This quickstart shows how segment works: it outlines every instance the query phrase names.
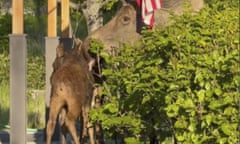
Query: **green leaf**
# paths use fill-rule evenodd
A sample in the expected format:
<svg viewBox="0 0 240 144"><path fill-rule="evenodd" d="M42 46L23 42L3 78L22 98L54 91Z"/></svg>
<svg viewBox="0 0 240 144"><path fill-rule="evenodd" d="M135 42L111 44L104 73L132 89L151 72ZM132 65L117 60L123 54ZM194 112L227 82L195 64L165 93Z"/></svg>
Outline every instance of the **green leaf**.
<svg viewBox="0 0 240 144"><path fill-rule="evenodd" d="M143 61L139 61L136 65L136 69L142 68L144 63Z"/></svg>
<svg viewBox="0 0 240 144"><path fill-rule="evenodd" d="M222 90L220 88L216 88L214 91L217 96L220 96L222 94Z"/></svg>
<svg viewBox="0 0 240 144"><path fill-rule="evenodd" d="M179 86L173 83L172 83L169 88L168 91L176 90L180 87Z"/></svg>
<svg viewBox="0 0 240 144"><path fill-rule="evenodd" d="M127 144L141 144L141 142L137 139L133 137L128 137L124 139L124 142Z"/></svg>
<svg viewBox="0 0 240 144"><path fill-rule="evenodd" d="M142 73L141 76L142 79L147 79L151 77L152 76L151 73Z"/></svg>
<svg viewBox="0 0 240 144"><path fill-rule="evenodd" d="M112 69L104 69L102 72L103 75L106 76L112 75L113 72Z"/></svg>
<svg viewBox="0 0 240 144"><path fill-rule="evenodd" d="M223 71L227 71L229 66L225 64L221 66L221 70Z"/></svg>
<svg viewBox="0 0 240 144"><path fill-rule="evenodd" d="M117 112L118 112L118 110L117 106L113 103L109 103L104 105L104 109L108 111L113 114Z"/></svg>
<svg viewBox="0 0 240 144"><path fill-rule="evenodd" d="M179 107L178 105L170 105L166 108L167 112L167 115L170 117L174 117L178 115Z"/></svg>
<svg viewBox="0 0 240 144"><path fill-rule="evenodd" d="M232 107L228 107L224 109L224 115L229 116L233 116L237 114L237 112L236 108Z"/></svg>
<svg viewBox="0 0 240 144"><path fill-rule="evenodd" d="M206 121L208 126L211 124L212 120L213 119L211 114L209 114L205 116Z"/></svg>
<svg viewBox="0 0 240 144"><path fill-rule="evenodd" d="M184 136L179 134L180 135L176 135L177 140L180 141L180 142L185 140Z"/></svg>
<svg viewBox="0 0 240 144"><path fill-rule="evenodd" d="M145 103L150 101L151 99L152 98L148 95L144 96L142 100L142 104L146 104Z"/></svg>
<svg viewBox="0 0 240 144"><path fill-rule="evenodd" d="M192 99L189 98L185 100L183 104L183 107L186 108L195 108L195 106L192 100Z"/></svg>
<svg viewBox="0 0 240 144"><path fill-rule="evenodd" d="M205 83L205 88L206 90L210 90L211 88L211 84L208 82Z"/></svg>
<svg viewBox="0 0 240 144"><path fill-rule="evenodd" d="M203 102L205 97L205 90L201 90L197 92L197 94L199 102Z"/></svg>
<svg viewBox="0 0 240 144"><path fill-rule="evenodd" d="M188 126L188 130L191 132L194 132L196 129L196 123L192 123Z"/></svg>
<svg viewBox="0 0 240 144"><path fill-rule="evenodd" d="M220 100L214 100L212 101L211 101L208 107L212 110L218 109L220 107L224 105L224 102Z"/></svg>
<svg viewBox="0 0 240 144"><path fill-rule="evenodd" d="M233 133L231 124L227 123L225 123L221 125L221 129L223 132L225 134L229 136L231 136Z"/></svg>
<svg viewBox="0 0 240 144"><path fill-rule="evenodd" d="M181 120L177 120L174 124L174 127L177 128L182 128L180 129L187 128L187 122L185 120L179 119Z"/></svg>
<svg viewBox="0 0 240 144"><path fill-rule="evenodd" d="M110 57L108 53L103 51L101 51L100 54L101 58L105 58L103 59L107 62L105 63L110 63Z"/></svg>

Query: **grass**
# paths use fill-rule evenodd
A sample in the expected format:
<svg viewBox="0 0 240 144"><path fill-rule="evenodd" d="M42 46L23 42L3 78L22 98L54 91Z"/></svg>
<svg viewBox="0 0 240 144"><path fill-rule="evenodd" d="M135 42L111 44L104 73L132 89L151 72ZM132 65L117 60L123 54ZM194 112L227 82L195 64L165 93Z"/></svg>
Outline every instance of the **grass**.
<svg viewBox="0 0 240 144"><path fill-rule="evenodd" d="M30 92L28 92L27 109L28 120L28 124L27 124L29 128L34 128L41 129L45 127L45 99L44 101L45 96L45 92L42 90L27 90Z"/></svg>
<svg viewBox="0 0 240 144"><path fill-rule="evenodd" d="M9 85L7 84L1 84L0 87L0 97L1 101L0 106L0 129L4 128L4 126L9 124L9 110L10 102L9 89Z"/></svg>
<svg viewBox="0 0 240 144"><path fill-rule="evenodd" d="M28 128L39 129L41 129L45 127L45 112L44 95L45 95L43 90L27 90L27 117L28 115L27 121L28 119L27 124ZM1 84L0 87L0 97L1 101L0 106L0 129L5 129L8 124L9 126L9 113L10 101L9 88L9 84Z"/></svg>

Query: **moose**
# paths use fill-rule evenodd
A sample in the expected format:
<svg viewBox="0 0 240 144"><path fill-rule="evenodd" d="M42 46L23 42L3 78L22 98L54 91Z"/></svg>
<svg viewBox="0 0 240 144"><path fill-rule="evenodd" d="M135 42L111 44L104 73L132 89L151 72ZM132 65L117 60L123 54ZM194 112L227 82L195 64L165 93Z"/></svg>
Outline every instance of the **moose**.
<svg viewBox="0 0 240 144"><path fill-rule="evenodd" d="M50 110L47 125L47 138L46 143L49 144L51 143L51 139L54 131L58 115L59 115L59 121L61 128L62 136L62 143L66 143L66 135L68 131L71 135L75 144L79 144L87 134L88 124L89 120L88 115L91 105L92 98L93 92L93 86L94 80L91 73L89 72L86 60L82 56L81 42L78 38L75 42L75 46L71 50L65 51L63 43L59 44L56 50L56 58L53 64L53 71L50 79L51 85ZM75 124L78 117L82 118L81 130L80 137L77 136L76 128ZM91 144L95 144L94 140L93 135L89 135Z"/></svg>
<svg viewBox="0 0 240 144"><path fill-rule="evenodd" d="M88 51L90 47L89 48L89 43L94 39L99 41L105 45L104 50L108 52L111 56L114 49L120 47L124 43L128 43L132 45L141 38L140 30L142 26L141 19L141 10L137 5L136 0L128 0L128 3L124 3L123 5L112 19L107 23L103 26L89 34L85 39L83 44L84 46L84 51ZM155 22L153 28L158 28L162 29L166 26L170 24L175 24L170 18L170 13L174 13L175 15L179 15L183 14L185 3L188 3L195 13L199 11L204 7L204 0L162 0L162 8L156 11L154 16ZM87 60L91 58L87 56Z"/></svg>

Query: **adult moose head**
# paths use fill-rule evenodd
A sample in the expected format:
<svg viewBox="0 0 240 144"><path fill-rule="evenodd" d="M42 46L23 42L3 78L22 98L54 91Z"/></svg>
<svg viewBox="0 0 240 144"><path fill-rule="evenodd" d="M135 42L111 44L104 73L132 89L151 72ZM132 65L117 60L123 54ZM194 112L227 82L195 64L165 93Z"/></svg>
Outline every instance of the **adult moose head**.
<svg viewBox="0 0 240 144"><path fill-rule="evenodd" d="M105 45L105 50L109 52L113 49L111 48L119 47L119 44L124 43L130 43L134 42L140 38L140 34L138 33L137 32L137 25L136 16L137 14L135 9L132 5L128 4L126 4L121 7L121 8L113 18L105 25L92 33L85 39L84 44L84 48L88 48L90 41L93 39L99 40L101 42Z"/></svg>
<svg viewBox="0 0 240 144"><path fill-rule="evenodd" d="M84 41L84 49L89 49L89 44L92 39L95 39L99 41L105 45L104 50L110 53L110 55L113 49L118 47L122 45L120 44L127 43L133 44L142 36L137 32L139 27L140 21L139 19L141 11L139 7L137 7L136 0L128 0L128 4L124 3L120 10L117 13L108 23L95 31L89 34L89 35ZM172 12L177 15L181 15L183 12L185 7L185 3L189 3L194 11L199 11L204 5L204 0L162 0L162 8L156 11L155 12L155 22L154 27L161 28L163 28L170 23L172 23L169 18L170 16L171 11Z"/></svg>
<svg viewBox="0 0 240 144"><path fill-rule="evenodd" d="M57 55L55 60L53 64L53 72L51 76L51 90L50 107L49 118L47 124L47 139L46 143L49 144L51 143L51 138L53 134L55 127L57 118L60 113L60 122L62 134L63 134L62 139L62 143L65 143L66 139L66 133L69 132L71 134L75 144L79 144L79 140L77 134L75 126L75 122L79 116L84 119L81 125L83 129L81 130L82 136L79 137L82 138L87 135L87 131L88 115L91 104L93 89L93 79L91 73L89 72L86 60L82 57L81 43L78 39L74 48L68 51L64 51L64 45L60 44L57 48ZM93 134L90 137L90 143L94 144Z"/></svg>

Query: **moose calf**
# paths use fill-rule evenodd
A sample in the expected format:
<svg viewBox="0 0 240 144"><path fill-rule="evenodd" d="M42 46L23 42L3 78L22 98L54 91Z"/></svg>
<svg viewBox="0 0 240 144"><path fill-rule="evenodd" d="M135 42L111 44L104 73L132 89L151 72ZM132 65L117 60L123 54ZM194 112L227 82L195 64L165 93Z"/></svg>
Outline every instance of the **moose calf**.
<svg viewBox="0 0 240 144"><path fill-rule="evenodd" d="M47 124L47 139L46 143L49 144L51 143L51 139L54 131L58 115L60 114L60 121L62 136L62 143L66 143L66 133L68 132L71 134L75 144L80 144L79 139L77 135L75 124L76 121L79 116L83 119L82 128L80 136L80 139L87 135L87 131L88 115L91 104L92 95L93 89L93 83L94 81L92 76L88 69L88 64L86 60L82 57L81 42L80 40L76 40L74 48L68 51L64 51L64 45L60 43L57 49L56 54L56 58L53 64L53 72L50 79L51 83L51 90L50 107L49 118ZM93 137L90 136L90 143L93 144L94 142Z"/></svg>

